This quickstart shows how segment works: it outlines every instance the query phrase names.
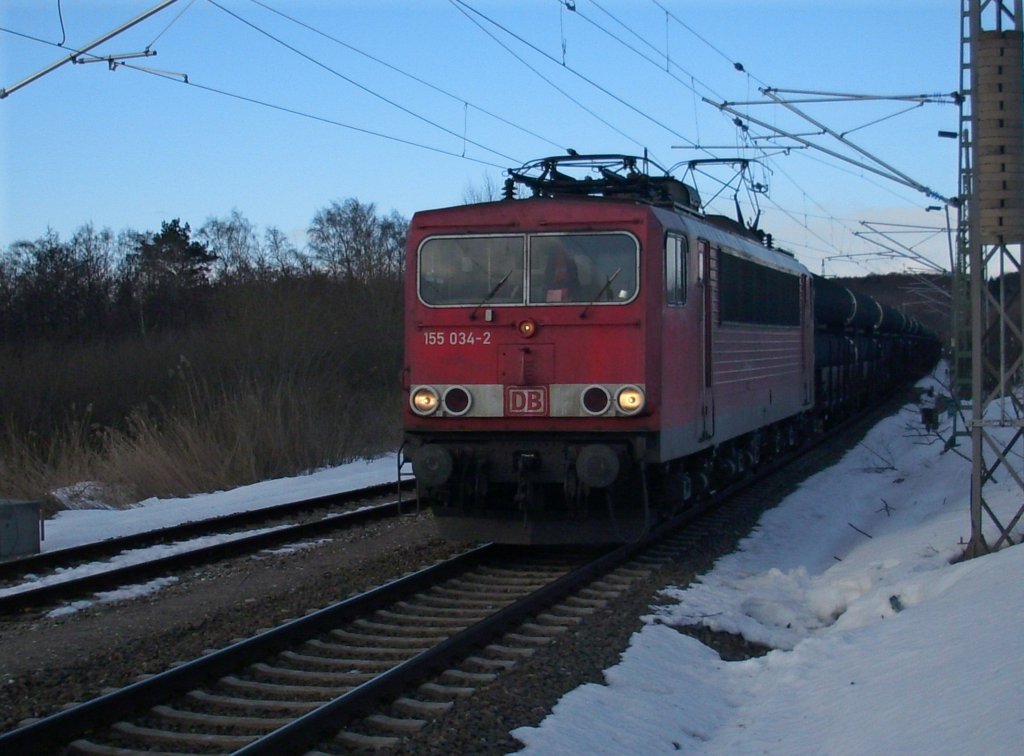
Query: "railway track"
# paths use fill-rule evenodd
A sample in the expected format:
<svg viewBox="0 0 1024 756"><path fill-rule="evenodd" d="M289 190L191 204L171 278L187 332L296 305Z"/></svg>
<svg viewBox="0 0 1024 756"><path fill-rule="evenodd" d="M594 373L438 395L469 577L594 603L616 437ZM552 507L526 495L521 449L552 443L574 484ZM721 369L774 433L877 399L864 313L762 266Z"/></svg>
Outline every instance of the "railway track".
<svg viewBox="0 0 1024 756"><path fill-rule="evenodd" d="M390 483L225 516L187 522L179 525L36 555L0 563L0 615L46 606L86 594L144 581L218 560L362 525L384 518L396 516L411 507L408 501L394 500L381 503L379 498L395 493L395 483ZM130 552L158 546L180 544L175 554L131 560ZM234 532L234 537L207 545L191 545L180 543ZM75 567L104 561L109 565L75 577ZM37 581L22 590L18 585L30 580ZM118 566L112 563L116 557L129 563Z"/></svg>
<svg viewBox="0 0 1024 756"><path fill-rule="evenodd" d="M503 675L543 653L546 646L607 608L670 563L702 550L695 547L737 519L737 510L763 508L763 496L741 492L757 479L728 493L695 527L680 530L696 513L683 515L657 529L644 540L598 554L577 550L542 550L484 546L101 697L0 736L1 752L18 752L30 745L41 753L66 748L72 753L115 754L150 751L258 754L300 753L310 749L339 753L393 747L448 712L477 689L498 683Z"/></svg>
<svg viewBox="0 0 1024 756"><path fill-rule="evenodd" d="M730 550L768 508L810 470L824 463L802 459L800 464L786 466L777 477L773 468L722 495L715 508L680 530L691 514L665 524L643 541L595 555L580 551L523 551L487 546L415 573L108 694L0 735L0 752L64 752L118 754L147 751L262 754L314 751L337 753L386 748L413 749L440 734L467 741L455 731L474 724L437 725L482 699L485 710L510 706L530 695L506 689L504 681L542 676L565 663L556 650L589 633L592 647L606 641L599 623L618 611L639 614L636 601L648 607L651 593L668 579L682 585Z"/></svg>
<svg viewBox="0 0 1024 756"><path fill-rule="evenodd" d="M56 748L73 739L72 750L85 753L116 753L117 748L174 750L201 747L208 752L285 753L300 742L311 743L334 724L407 687L410 680L452 663L470 647L483 644L590 579L601 566L580 555L513 555L498 547L481 547L257 636L0 737L0 750L11 753ZM519 650L507 650L513 659L469 659L442 675L442 681L424 686L419 697L400 697L394 706L421 714L443 710L452 703L444 697L464 695L467 685L493 679L494 672L464 668L503 666L544 638L541 630ZM82 740L76 736L99 722L112 722L138 711L150 707L140 718L115 724L109 730ZM371 735L352 732L339 736L353 748L381 743ZM418 726L416 716L381 718L374 719L402 730ZM492 645L484 654L504 653L506 648Z"/></svg>

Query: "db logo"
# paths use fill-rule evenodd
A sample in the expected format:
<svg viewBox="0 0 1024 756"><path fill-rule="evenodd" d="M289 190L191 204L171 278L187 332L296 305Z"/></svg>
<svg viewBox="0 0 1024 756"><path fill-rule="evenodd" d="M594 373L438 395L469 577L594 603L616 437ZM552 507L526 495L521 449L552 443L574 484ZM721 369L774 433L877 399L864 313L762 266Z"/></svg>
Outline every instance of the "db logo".
<svg viewBox="0 0 1024 756"><path fill-rule="evenodd" d="M505 396L506 414L511 415L532 415L543 416L548 414L547 387L507 387Z"/></svg>

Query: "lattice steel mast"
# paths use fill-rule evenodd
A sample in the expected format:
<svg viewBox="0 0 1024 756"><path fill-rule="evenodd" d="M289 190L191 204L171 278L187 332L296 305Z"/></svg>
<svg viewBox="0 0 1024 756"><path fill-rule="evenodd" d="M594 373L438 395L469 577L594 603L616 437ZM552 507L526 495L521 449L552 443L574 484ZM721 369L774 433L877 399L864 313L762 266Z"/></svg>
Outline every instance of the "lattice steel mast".
<svg viewBox="0 0 1024 756"><path fill-rule="evenodd" d="M1020 453L1024 423L1019 389L1022 373L1022 338L1024 323L1020 297L1024 275L1021 264L1021 248L1024 241L1024 56L1022 52L1022 0L994 0L962 0L961 33L961 91L966 95L961 110L961 138L958 277L961 291L966 278L969 282L969 338L962 306L957 311L955 376L958 390L966 389L966 368L970 370L971 416L968 426L972 448L971 536L965 556L976 556L1013 543L1012 532L1024 515L1024 504L1005 523L986 500L985 491L996 473L1012 478L1024 492ZM995 527L991 544L985 533L986 525Z"/></svg>

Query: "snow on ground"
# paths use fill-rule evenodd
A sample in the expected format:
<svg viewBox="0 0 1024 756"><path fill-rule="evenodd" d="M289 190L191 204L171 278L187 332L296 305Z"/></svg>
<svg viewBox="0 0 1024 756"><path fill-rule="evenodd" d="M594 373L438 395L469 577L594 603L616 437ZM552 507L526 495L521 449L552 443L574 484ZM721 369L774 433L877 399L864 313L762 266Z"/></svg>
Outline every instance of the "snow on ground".
<svg viewBox="0 0 1024 756"><path fill-rule="evenodd" d="M324 495L346 492L373 485L397 481L397 460L393 454L368 461L361 461L300 476L266 481L223 492L172 499L147 499L127 509L111 509L102 502L94 502L94 508L63 510L44 523L43 551L49 551L199 520L278 505Z"/></svg>
<svg viewBox="0 0 1024 756"><path fill-rule="evenodd" d="M513 731L529 754L621 754L682 752L704 754L1019 754L1024 733L1024 634L1024 548L1013 548L965 563L951 564L969 536L970 461L922 434L915 407L910 406L879 424L838 464L808 480L780 506L766 514L753 534L691 587L664 589L664 605L655 607L617 666L606 671L606 684L587 684L565 696L540 726ZM714 651L670 626L694 624L737 634L774 648L765 657L724 663ZM1007 519L1021 504L1020 490L1007 474L1000 485L986 485L986 500ZM939 430L949 434L948 417Z"/></svg>
<svg viewBox="0 0 1024 756"><path fill-rule="evenodd" d="M74 601L61 606L48 612L45 616L53 618L67 616L99 603L110 603L143 597L157 592L163 588L178 583L178 577L164 577L156 578L145 583L121 587L114 590L95 593L93 598Z"/></svg>

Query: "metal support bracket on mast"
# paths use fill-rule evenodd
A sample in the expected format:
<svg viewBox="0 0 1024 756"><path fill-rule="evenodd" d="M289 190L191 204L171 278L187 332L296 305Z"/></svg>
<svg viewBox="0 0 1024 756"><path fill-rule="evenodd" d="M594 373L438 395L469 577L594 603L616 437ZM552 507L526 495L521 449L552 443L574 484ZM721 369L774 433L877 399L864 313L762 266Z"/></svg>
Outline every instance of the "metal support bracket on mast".
<svg viewBox="0 0 1024 756"><path fill-rule="evenodd" d="M7 88L0 89L0 100L68 63L83 62L78 59L96 47L138 24L175 3L178 0L163 0L163 2L107 33L79 48L34 74ZM135 57L145 56L151 53L147 51L142 53L119 56L91 56L99 59Z"/></svg>
<svg viewBox="0 0 1024 756"><path fill-rule="evenodd" d="M771 93L778 90L765 88L761 91L773 98L771 102L753 103L746 104L779 104L785 106L820 129L819 135L828 134L867 158L870 162L855 159L809 140L803 135L787 131L765 121L753 117L748 113L734 108L735 103L724 102L717 103L707 98L701 98L707 103L742 120L747 121L807 147L824 153L830 156L914 189L936 200L949 203L950 199L909 177L858 146L842 135L806 115L786 101L773 97Z"/></svg>

